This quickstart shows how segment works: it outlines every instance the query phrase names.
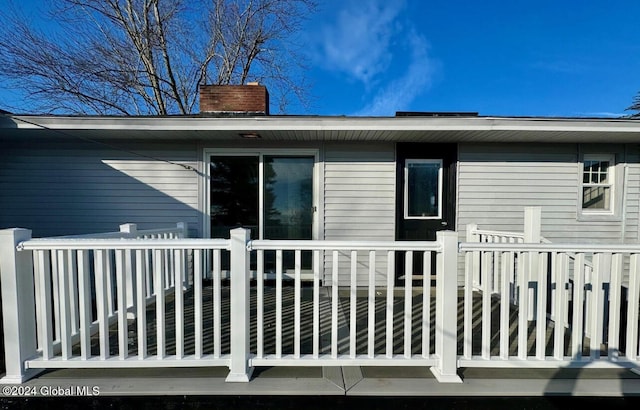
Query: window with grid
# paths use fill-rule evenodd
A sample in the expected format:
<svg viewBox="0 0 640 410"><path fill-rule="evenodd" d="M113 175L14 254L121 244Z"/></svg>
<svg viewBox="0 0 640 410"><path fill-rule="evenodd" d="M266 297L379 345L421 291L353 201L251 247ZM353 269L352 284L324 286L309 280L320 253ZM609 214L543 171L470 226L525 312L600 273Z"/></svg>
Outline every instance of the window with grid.
<svg viewBox="0 0 640 410"><path fill-rule="evenodd" d="M613 156L585 156L583 162L582 197L582 207L583 211L592 212L612 212L613 208L614 173L614 160Z"/></svg>

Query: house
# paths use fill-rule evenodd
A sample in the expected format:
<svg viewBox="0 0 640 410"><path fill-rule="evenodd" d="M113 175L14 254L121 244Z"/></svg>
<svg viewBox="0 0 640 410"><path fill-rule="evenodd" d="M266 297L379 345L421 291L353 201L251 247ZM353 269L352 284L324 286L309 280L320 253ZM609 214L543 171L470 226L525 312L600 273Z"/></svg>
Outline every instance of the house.
<svg viewBox="0 0 640 410"><path fill-rule="evenodd" d="M626 119L526 118L481 117L472 113L400 113L395 117L269 116L268 91L262 86L202 87L202 114L188 117L131 117L31 116L3 115L2 120L0 227L30 226L35 236L67 235L114 230L123 221L135 221L141 228L187 222L192 237L217 237L235 225L251 226L253 238L269 239L432 240L437 230L450 229L463 233L468 222L510 232L521 228L524 207L539 206L543 209L542 233L551 241L586 243L637 243L639 235L640 173L638 145L639 122Z"/></svg>
<svg viewBox="0 0 640 410"><path fill-rule="evenodd" d="M135 223L140 231L185 222L189 238L228 238L233 228L244 227L252 241L343 241L366 244L388 242L435 242L439 232L453 231L458 242L493 242L492 234L521 232L531 217L538 221L534 228L535 244L571 244L597 253L600 245L613 247L603 260L610 262L617 246L626 246L621 279L626 287L633 275L635 250L640 237L640 121L629 119L509 117L487 117L472 113L399 112L395 117L304 116L269 115L268 90L259 84L201 87L200 115L147 117L0 115L0 228L30 228L33 238L91 234L116 230L124 222ZM271 279L279 275L343 287L387 286L436 276L438 248L428 254L409 248L396 252L378 252L364 265L368 248L363 245L350 253L345 249L319 254L323 261L315 261L312 251L269 253L266 247L261 261L252 255L247 262L253 279L259 270ZM447 274L458 287L471 283L465 272L466 252L453 257L459 263ZM507 252L525 236L513 235L492 251ZM222 277L228 277L233 261L223 256L219 260ZM488 245L470 245L466 253L477 255ZM483 276L475 276L473 284L482 289ZM633 367L638 357L630 357L626 367ZM481 356L486 359L493 355L483 349ZM494 292L501 286L496 279L492 284ZM460 363L474 356L466 352ZM539 303L528 310L544 309ZM349 274L337 276L344 268Z"/></svg>

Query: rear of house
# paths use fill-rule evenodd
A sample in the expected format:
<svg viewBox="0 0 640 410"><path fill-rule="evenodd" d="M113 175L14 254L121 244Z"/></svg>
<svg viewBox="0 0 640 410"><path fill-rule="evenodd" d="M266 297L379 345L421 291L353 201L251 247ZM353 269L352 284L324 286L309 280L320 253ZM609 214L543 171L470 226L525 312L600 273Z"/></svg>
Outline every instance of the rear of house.
<svg viewBox="0 0 640 410"><path fill-rule="evenodd" d="M512 118L480 117L472 113L450 114L417 113L375 118L343 117L268 116L268 93L258 85L247 85L253 99L263 98L263 105L223 109L202 103L204 113L191 117L112 118L108 117L3 116L0 159L0 227L32 228L34 237L65 235L117 230L119 223L137 223L141 229L187 222L191 237L226 237L230 228L241 226L250 228L253 239L396 240L433 240L438 230L456 230L463 239L467 224L475 223L484 228L503 231L522 231L524 207L536 206L542 208L542 236L555 243L638 243L640 206L639 122L633 120ZM202 88L206 101L218 101L220 87ZM385 266L384 255L377 265Z"/></svg>

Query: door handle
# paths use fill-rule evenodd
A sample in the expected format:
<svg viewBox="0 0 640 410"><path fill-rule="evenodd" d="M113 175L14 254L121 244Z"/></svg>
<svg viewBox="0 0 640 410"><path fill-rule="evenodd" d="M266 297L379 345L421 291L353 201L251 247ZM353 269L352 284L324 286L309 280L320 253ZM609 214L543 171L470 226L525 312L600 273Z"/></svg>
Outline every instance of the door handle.
<svg viewBox="0 0 640 410"><path fill-rule="evenodd" d="M441 221L441 225L443 226L447 226L448 224L449 223L445 221Z"/></svg>

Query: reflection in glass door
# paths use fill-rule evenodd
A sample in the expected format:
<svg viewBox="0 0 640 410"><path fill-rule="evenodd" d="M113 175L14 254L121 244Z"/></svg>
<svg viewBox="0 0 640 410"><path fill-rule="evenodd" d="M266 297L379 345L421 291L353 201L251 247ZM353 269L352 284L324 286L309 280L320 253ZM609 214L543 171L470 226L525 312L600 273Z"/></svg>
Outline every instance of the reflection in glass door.
<svg viewBox="0 0 640 410"><path fill-rule="evenodd" d="M314 159L310 157L298 157L264 156L264 194L263 239L312 239L313 211L313 167Z"/></svg>
<svg viewBox="0 0 640 410"><path fill-rule="evenodd" d="M210 208L211 238L228 238L230 230L237 227L243 227L251 230L251 239L313 239L314 202L313 197L313 173L315 158L310 156L274 155L255 154L257 155L215 155L210 157ZM267 271L273 271L275 267L275 252L265 252L264 266ZM285 269L292 269L294 264L293 252L284 252L283 259ZM304 252L302 259L302 269L311 269L311 252ZM223 269L228 269L228 261L223 260ZM251 266L255 269L255 260L251 260Z"/></svg>
<svg viewBox="0 0 640 410"><path fill-rule="evenodd" d="M259 232L259 156L211 156L210 161L210 202L211 238L229 238L230 229L241 226L251 230L251 239L257 239Z"/></svg>

